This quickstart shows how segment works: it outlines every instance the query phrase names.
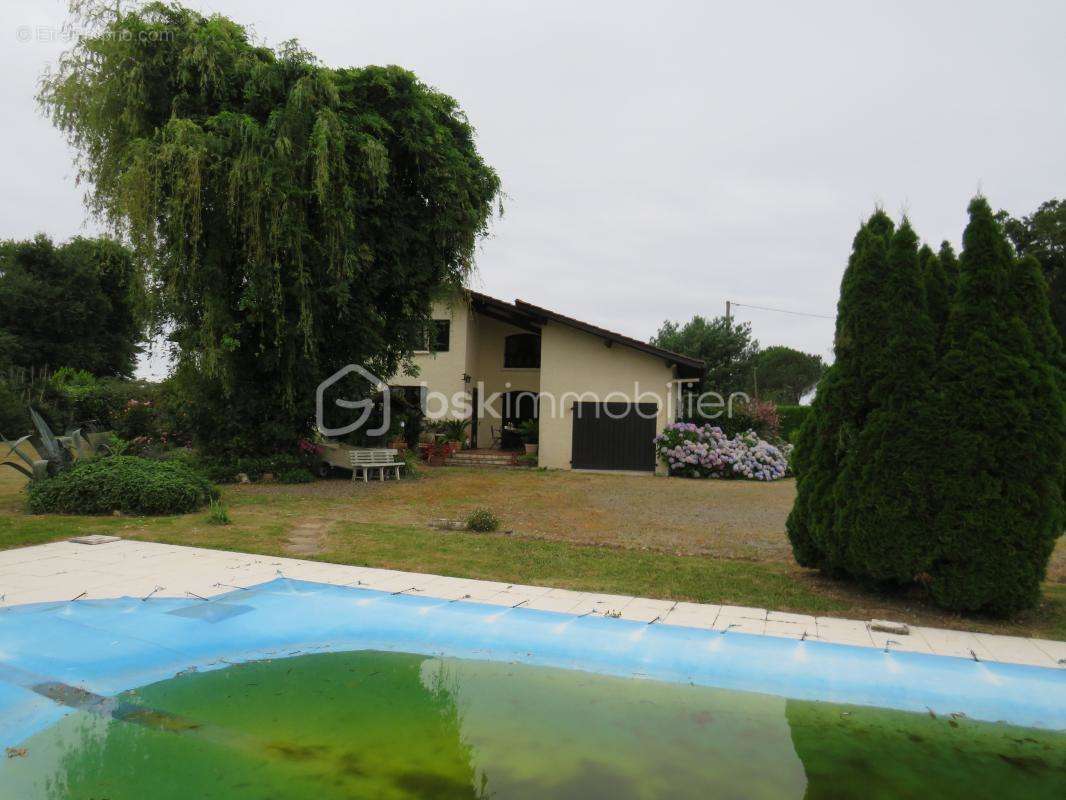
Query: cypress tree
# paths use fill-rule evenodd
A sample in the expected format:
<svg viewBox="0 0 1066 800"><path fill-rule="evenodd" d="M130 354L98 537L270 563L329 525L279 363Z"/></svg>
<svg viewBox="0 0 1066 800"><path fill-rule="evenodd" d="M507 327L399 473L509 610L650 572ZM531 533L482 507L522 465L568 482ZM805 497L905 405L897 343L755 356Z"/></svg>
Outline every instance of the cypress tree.
<svg viewBox="0 0 1066 800"><path fill-rule="evenodd" d="M945 239L941 244L938 254L938 257L947 282L949 295L953 296L958 284L959 266L954 250L950 243Z"/></svg>
<svg viewBox="0 0 1066 800"><path fill-rule="evenodd" d="M1057 390L1066 403L1066 362L1058 329L1052 309L1045 271L1039 261L1032 255L1020 257L1013 271L1012 292L1014 316L1025 324L1033 345L1050 368ZM1058 528L1061 532L1066 519L1066 509L1063 505L1063 499L1066 495L1066 459L1060 459L1058 464L1060 477L1059 511L1060 521ZM1062 430L1063 420L1060 414L1044 422L1048 431Z"/></svg>
<svg viewBox="0 0 1066 800"><path fill-rule="evenodd" d="M932 595L939 604L954 609L1008 614L1034 605L1061 525L1063 438L1063 400L1048 353L1042 352L1036 332L1047 328L1047 301L1029 262L1015 262L1007 240L985 199L978 197L971 201L959 267L959 281L946 332L946 350L941 367L945 425L942 458L950 469L936 485L940 510L934 527L939 557L930 571Z"/></svg>
<svg viewBox="0 0 1066 800"><path fill-rule="evenodd" d="M795 558L800 565L815 568L826 568L825 550L826 532L832 520L832 498L841 455L839 448L843 423L840 404L836 401L844 394L839 371L832 364L823 376L818 385L811 412L802 425L792 459L792 466L796 479L796 499L785 525Z"/></svg>
<svg viewBox="0 0 1066 800"><path fill-rule="evenodd" d="M853 241L853 249L841 283L834 348L835 360L819 384L812 410L801 431L793 461L797 482L797 497L786 526L796 559L802 565L834 572L843 568L843 542L836 525L838 498L837 482L848 451L854 445L867 415L879 373L877 354L887 332L872 300L877 294L877 285L886 278L888 240L895 226L880 209L861 227Z"/></svg>
<svg viewBox="0 0 1066 800"><path fill-rule="evenodd" d="M918 256L922 282L924 286L926 308L934 330L935 342L938 352L941 348L946 327L952 291L947 273L939 257L927 246L922 246Z"/></svg>
<svg viewBox="0 0 1066 800"><path fill-rule="evenodd" d="M846 573L875 582L908 583L931 566L935 552L929 540L929 528L935 514L928 473L935 453L928 445L938 439L939 433L933 400L933 383L936 367L936 332L927 308L921 258L937 260L931 249L919 256L918 238L906 219L892 237L888 252L888 272L868 302L888 335L877 353L877 381L873 386L872 407L859 434L855 447L848 453L836 487L838 527Z"/></svg>
<svg viewBox="0 0 1066 800"><path fill-rule="evenodd" d="M1062 345L1060 336L1051 313L1048 286L1042 266L1034 256L1028 254L1018 259L1011 271L1011 314L1024 323L1034 345L1044 359L1056 370L1062 370Z"/></svg>

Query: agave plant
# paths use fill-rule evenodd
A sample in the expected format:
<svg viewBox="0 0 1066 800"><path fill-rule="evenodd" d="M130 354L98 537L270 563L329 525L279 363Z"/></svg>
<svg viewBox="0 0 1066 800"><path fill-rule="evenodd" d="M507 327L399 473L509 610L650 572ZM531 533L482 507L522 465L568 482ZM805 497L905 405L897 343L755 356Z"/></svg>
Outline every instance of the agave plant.
<svg viewBox="0 0 1066 800"><path fill-rule="evenodd" d="M18 471L31 480L38 480L55 475L72 465L77 458L85 453L92 455L102 449L106 450L106 446L96 448L82 436L80 429L74 430L63 436L57 437L39 414L31 406L29 410L31 419L37 432L22 437L13 443L0 465L6 465ZM37 459L30 456L23 447L28 443L36 451ZM17 456L24 464L8 459L13 455Z"/></svg>
<svg viewBox="0 0 1066 800"><path fill-rule="evenodd" d="M469 419L448 419L439 422L439 429L446 441L462 442L466 440L466 431L470 424Z"/></svg>

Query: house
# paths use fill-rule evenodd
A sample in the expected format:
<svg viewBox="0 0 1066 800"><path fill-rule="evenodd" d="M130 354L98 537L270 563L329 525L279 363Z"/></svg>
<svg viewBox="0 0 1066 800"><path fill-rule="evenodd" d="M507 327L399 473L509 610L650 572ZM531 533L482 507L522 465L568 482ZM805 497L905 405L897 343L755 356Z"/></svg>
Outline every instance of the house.
<svg viewBox="0 0 1066 800"><path fill-rule="evenodd" d="M525 419L539 419L539 465L551 468L653 471L656 467L653 439L675 415L676 401L682 386L699 378L704 363L520 300L510 303L475 292L465 292L451 300L434 304L433 340L426 351L414 355L417 375L398 374L388 381L389 387L421 387L423 410L429 419L469 418L473 447L500 449L521 447L516 427Z"/></svg>

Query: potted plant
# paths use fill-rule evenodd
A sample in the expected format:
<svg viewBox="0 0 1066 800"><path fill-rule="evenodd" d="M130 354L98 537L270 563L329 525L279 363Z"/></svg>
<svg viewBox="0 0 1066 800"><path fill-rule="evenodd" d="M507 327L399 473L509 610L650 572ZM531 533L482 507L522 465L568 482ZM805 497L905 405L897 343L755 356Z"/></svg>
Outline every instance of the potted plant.
<svg viewBox="0 0 1066 800"><path fill-rule="evenodd" d="M425 451L425 462L431 466L443 466L452 452L451 446L446 442L437 442L426 446Z"/></svg>
<svg viewBox="0 0 1066 800"><path fill-rule="evenodd" d="M467 429L470 423L468 419L448 419L440 423L440 429L443 436L446 441L455 444L455 450L465 447L467 443Z"/></svg>
<svg viewBox="0 0 1066 800"><path fill-rule="evenodd" d="M396 450L401 453L406 450L408 446L405 434L405 422L401 420L388 441L388 447Z"/></svg>
<svg viewBox="0 0 1066 800"><path fill-rule="evenodd" d="M521 422L518 426L519 433L523 440L526 454L534 454L538 452L539 432L539 424L537 419L528 419Z"/></svg>

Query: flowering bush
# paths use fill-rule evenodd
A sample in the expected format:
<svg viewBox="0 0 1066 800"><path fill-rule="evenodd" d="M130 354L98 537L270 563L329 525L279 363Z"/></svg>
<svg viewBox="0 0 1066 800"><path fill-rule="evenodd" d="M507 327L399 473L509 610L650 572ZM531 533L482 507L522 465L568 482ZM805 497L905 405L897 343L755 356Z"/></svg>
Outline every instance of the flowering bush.
<svg viewBox="0 0 1066 800"><path fill-rule="evenodd" d="M791 449L790 444L780 448L760 439L754 431L746 431L730 439L719 427L708 425L699 426L694 423L670 423L655 440L656 451L660 459L667 464L671 475L698 478L739 478L768 481L781 479L788 474L788 461Z"/></svg>

